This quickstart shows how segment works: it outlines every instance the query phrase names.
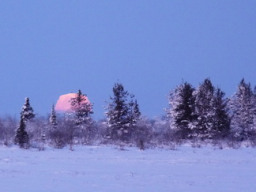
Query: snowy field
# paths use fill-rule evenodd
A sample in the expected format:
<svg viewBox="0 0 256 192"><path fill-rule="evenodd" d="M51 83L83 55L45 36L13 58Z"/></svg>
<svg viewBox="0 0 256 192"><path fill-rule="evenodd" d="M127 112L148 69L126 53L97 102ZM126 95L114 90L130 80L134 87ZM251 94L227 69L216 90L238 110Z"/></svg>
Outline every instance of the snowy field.
<svg viewBox="0 0 256 192"><path fill-rule="evenodd" d="M127 148L122 151L111 146L89 147L75 147L74 152L67 149L48 149L44 151L38 151L33 149L27 150L22 150L14 147L8 148L4 147L0 147L0 192L108 192L136 192L140 191L151 192L251 192L256 192L256 148L230 149L217 150L208 147L198 148L193 148L184 146L174 150L158 149L141 151L136 148Z"/></svg>

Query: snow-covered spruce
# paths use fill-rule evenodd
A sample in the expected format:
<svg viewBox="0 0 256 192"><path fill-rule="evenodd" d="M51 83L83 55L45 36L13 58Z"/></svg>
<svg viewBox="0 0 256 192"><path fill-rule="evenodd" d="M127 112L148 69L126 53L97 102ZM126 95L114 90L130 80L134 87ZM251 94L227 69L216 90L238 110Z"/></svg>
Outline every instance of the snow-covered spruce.
<svg viewBox="0 0 256 192"><path fill-rule="evenodd" d="M231 118L231 126L232 130L231 130L233 134L236 139L241 141L246 140L253 140L255 135L256 127L256 92L253 93L250 83L246 83L244 79L242 79L235 94L231 99L229 103L230 112Z"/></svg>
<svg viewBox="0 0 256 192"><path fill-rule="evenodd" d="M119 83L116 83L113 88L113 92L114 96L110 97L110 101L108 105L106 110L107 124L109 128L109 138L115 140L128 141L131 137L132 133L136 127L136 124L139 119L141 114L139 108L137 101L138 100L135 100L133 94L132 96L126 91L124 89L123 85Z"/></svg>

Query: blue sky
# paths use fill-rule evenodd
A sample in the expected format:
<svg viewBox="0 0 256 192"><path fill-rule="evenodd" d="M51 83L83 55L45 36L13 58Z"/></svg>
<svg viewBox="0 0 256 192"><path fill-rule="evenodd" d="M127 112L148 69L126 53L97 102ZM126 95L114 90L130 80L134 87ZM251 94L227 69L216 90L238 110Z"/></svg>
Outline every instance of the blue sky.
<svg viewBox="0 0 256 192"><path fill-rule="evenodd" d="M150 0L126 1L113 0L109 1L93 1L79 0L75 1L59 0L44 0L8 1L0 1L0 114L18 115L24 102L24 97L30 97L32 106L37 114L43 115L47 114L60 95L81 89L94 104L94 117L98 119L104 117L104 107L112 94L112 88L115 82L121 82L127 90L135 95L140 105L143 115L152 117L164 114L163 110L168 104L168 93L184 80L189 82L196 86L206 78L210 78L214 84L222 89L230 97L236 90L237 85L243 77L256 86L256 1L252 0L243 1L237 0L212 1L198 0L193 1L171 0L154 1Z"/></svg>

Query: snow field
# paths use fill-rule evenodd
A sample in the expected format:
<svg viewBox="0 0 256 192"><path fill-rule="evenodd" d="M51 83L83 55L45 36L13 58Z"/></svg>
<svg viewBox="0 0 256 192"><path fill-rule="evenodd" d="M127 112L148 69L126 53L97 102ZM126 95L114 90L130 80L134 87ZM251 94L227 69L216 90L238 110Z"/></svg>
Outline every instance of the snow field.
<svg viewBox="0 0 256 192"><path fill-rule="evenodd" d="M136 148L127 148L124 150L120 150L113 146L76 146L74 152L67 149L47 149L44 151L39 151L32 149L24 150L14 147L8 148L4 147L0 147L0 192L87 192L140 192L144 191L149 192L212 192L256 192L256 150L252 148L230 149L216 150L210 147L194 148L186 146L179 147L177 150L159 149L149 149L142 152Z"/></svg>

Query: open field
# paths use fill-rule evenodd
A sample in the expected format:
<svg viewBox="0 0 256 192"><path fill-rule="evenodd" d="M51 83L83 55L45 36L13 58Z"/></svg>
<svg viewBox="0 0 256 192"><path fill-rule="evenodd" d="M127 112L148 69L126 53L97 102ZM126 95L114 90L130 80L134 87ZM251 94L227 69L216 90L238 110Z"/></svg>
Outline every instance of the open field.
<svg viewBox="0 0 256 192"><path fill-rule="evenodd" d="M210 147L195 148L184 146L175 150L159 149L149 149L142 152L136 148L127 148L121 151L113 146L77 146L73 152L67 149L58 150L49 148L44 151L39 151L32 149L28 150L24 150L14 147L8 148L4 147L0 147L0 192L83 192L87 191L94 192L136 192L140 191L153 192L180 192L184 191L195 192L255 192L256 188L256 149L252 148L230 149L216 150Z"/></svg>

